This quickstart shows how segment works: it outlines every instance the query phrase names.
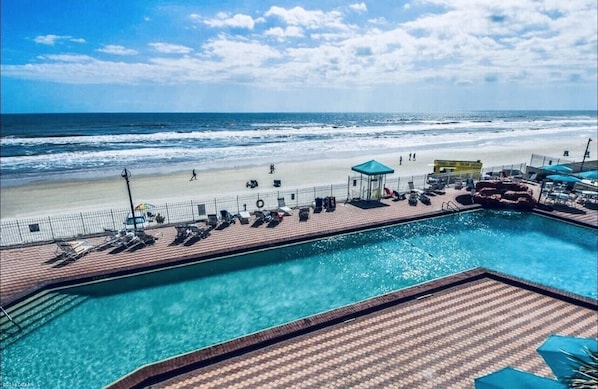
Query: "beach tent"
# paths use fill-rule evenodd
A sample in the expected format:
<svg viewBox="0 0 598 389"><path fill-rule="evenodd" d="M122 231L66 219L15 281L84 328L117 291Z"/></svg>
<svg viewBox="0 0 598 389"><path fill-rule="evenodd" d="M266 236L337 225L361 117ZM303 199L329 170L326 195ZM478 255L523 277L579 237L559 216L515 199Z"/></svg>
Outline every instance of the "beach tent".
<svg viewBox="0 0 598 389"><path fill-rule="evenodd" d="M360 173L360 193L363 193L363 188L362 184L364 174L367 178L367 188L364 199L368 201L373 199L378 200L380 199L384 188L384 182L386 174L393 174L395 170L375 160L371 160L354 166L350 170ZM356 185L354 181L354 186Z"/></svg>

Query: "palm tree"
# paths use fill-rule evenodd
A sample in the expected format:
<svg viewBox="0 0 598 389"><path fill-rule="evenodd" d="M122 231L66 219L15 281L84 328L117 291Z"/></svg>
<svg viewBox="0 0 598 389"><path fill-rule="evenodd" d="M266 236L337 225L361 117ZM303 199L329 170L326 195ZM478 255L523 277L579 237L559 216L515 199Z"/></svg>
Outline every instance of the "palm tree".
<svg viewBox="0 0 598 389"><path fill-rule="evenodd" d="M576 356L566 352L564 352L571 361L575 364L572 375L564 380L571 389L598 389L598 352L593 352L586 348L585 351L588 355L589 358L584 358Z"/></svg>

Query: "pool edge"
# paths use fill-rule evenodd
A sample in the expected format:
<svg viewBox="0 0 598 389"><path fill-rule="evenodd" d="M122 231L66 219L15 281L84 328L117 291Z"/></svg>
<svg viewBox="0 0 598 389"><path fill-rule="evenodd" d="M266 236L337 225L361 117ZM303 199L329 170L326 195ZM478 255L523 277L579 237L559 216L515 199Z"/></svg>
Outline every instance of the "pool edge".
<svg viewBox="0 0 598 389"><path fill-rule="evenodd" d="M166 380L202 367L207 366L312 332L374 313L407 302L424 298L443 291L486 278L537 293L598 312L598 301L542 285L484 268L477 268L427 282L369 299L352 305L339 308L278 326L226 342L169 358L152 364L145 365L105 387L110 389L125 388L140 388Z"/></svg>

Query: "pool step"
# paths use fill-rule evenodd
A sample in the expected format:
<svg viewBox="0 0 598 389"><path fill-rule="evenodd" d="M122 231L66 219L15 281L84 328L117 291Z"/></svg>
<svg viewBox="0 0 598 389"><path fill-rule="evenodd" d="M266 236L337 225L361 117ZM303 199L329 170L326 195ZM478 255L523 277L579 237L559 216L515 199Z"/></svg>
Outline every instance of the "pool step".
<svg viewBox="0 0 598 389"><path fill-rule="evenodd" d="M12 321L3 313L0 314L0 349L3 349L23 337L74 307L85 301L88 297L84 296L64 294L55 292L48 292L24 303L6 310Z"/></svg>

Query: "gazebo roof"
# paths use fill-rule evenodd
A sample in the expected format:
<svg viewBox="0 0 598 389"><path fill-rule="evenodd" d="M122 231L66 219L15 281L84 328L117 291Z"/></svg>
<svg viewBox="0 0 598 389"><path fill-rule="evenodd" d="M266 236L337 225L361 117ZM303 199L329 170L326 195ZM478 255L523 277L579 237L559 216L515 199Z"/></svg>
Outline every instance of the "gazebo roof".
<svg viewBox="0 0 598 389"><path fill-rule="evenodd" d="M374 160L370 160L361 164L356 165L351 168L352 170L369 176L376 175L390 174L394 173L394 169L391 168L379 162Z"/></svg>

